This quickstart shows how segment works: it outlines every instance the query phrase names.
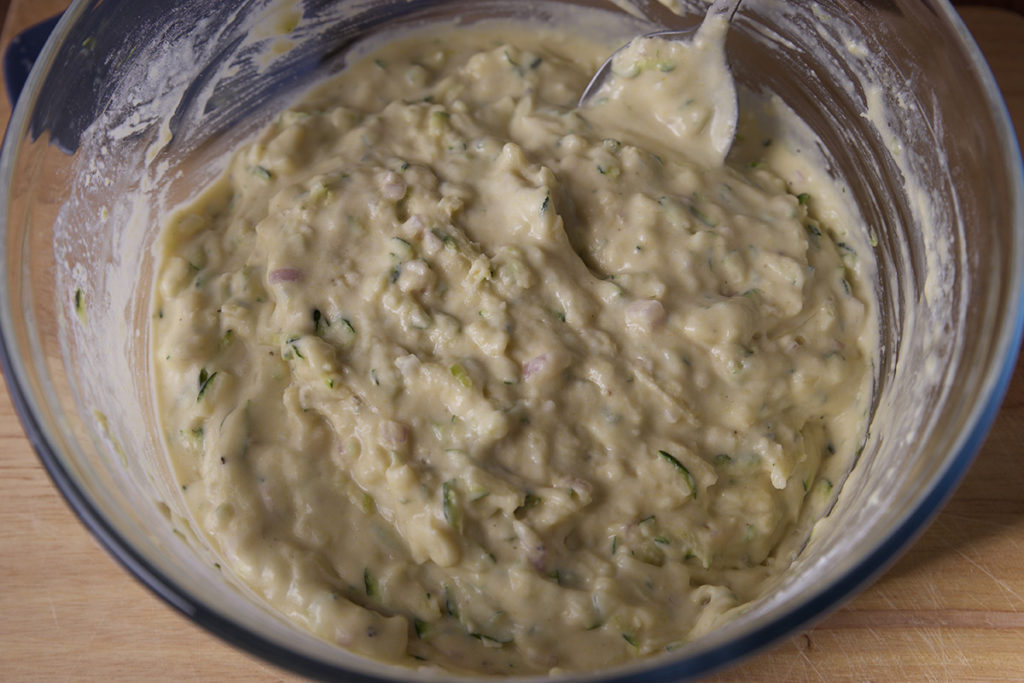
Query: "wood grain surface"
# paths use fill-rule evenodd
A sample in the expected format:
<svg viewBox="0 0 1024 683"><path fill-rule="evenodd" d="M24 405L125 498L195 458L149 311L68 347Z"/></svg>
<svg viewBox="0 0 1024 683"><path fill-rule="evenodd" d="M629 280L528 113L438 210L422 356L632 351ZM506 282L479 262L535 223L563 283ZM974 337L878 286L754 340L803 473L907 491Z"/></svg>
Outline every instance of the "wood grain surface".
<svg viewBox="0 0 1024 683"><path fill-rule="evenodd" d="M713 677L717 681L985 681L1024 680L1024 366L1019 365L993 430L962 485L929 529L893 567L864 592L814 626ZM4 388L0 392L0 680L286 680L291 676L214 638L160 601L111 559L77 520L51 483L26 439ZM1024 16L1006 10L971 6L960 12L991 63L1019 132L1024 130ZM9 0L0 40L0 54L16 32L63 9L67 0ZM5 125L11 109L0 95L0 123Z"/></svg>

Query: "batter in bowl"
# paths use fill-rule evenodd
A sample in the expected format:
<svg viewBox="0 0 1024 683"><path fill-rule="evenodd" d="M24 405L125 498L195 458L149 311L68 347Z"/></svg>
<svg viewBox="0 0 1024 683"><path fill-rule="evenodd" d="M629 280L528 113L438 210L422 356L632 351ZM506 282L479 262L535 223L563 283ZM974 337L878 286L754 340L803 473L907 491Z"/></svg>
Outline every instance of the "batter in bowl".
<svg viewBox="0 0 1024 683"><path fill-rule="evenodd" d="M342 647L387 662L482 673L523 675L606 667L679 647L736 614L793 560L785 540L826 510L864 437L875 347L871 259L850 237L863 228L830 203L827 174L803 172L800 151L741 127L742 145L723 166L687 152L702 134L699 121L670 139L636 132L633 95L577 110L574 102L609 46L547 28L483 24L431 29L382 47L291 108L232 158L226 175L168 221L154 300L154 370L168 448L194 521L223 557L223 566L301 626ZM671 77L676 64L670 52L626 70L625 78ZM658 88L648 88L646 111L670 107Z"/></svg>

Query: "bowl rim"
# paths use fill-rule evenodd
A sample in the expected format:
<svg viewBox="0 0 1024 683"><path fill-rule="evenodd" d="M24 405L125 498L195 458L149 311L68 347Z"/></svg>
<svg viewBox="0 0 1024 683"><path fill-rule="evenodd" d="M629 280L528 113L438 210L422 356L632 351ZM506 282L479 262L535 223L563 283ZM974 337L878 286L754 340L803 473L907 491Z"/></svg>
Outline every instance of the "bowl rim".
<svg viewBox="0 0 1024 683"><path fill-rule="evenodd" d="M949 0L933 0L954 30L982 87L1006 153L1004 170L1014 191L1013 230L1018 267L1006 302L1009 313L998 331L997 360L982 383L984 403L976 406L965 423L969 426L929 490L919 497L893 531L875 548L832 583L797 603L794 608L762 623L734 639L679 660L647 659L647 666L601 672L580 672L576 680L609 681L676 681L706 674L754 654L831 612L894 563L904 549L923 532L955 490L980 449L996 417L1015 370L1024 330L1024 163L1007 107L992 73L975 40ZM312 678L335 679L342 674L349 680L370 683L399 680L404 669L395 668L396 677L382 677L353 671L295 651L248 629L243 623L206 606L137 552L107 519L63 463L35 411L36 397L11 352L19 347L9 335L14 309L5 289L0 298L0 364L12 402L28 440L54 484L85 527L123 568L170 606L221 640L272 664ZM38 96L46 71L73 26L94 0L75 0L58 21L29 76L19 101L15 103L0 154L0 207L8 206L15 152L28 127L28 104ZM6 253L7 217L0 214L0 250ZM538 680L509 678L504 680Z"/></svg>

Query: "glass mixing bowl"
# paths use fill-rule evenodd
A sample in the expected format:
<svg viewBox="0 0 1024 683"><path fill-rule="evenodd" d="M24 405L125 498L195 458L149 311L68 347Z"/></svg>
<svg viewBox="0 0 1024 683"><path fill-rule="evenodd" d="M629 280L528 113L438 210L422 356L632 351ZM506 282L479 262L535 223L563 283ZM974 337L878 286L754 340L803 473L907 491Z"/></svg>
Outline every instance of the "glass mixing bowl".
<svg viewBox="0 0 1024 683"><path fill-rule="evenodd" d="M285 621L219 569L212 553L194 533L166 461L151 395L148 316L158 216L223 169L223 153L250 135L301 89L343 66L347 50L361 38L425 19L512 16L551 17L552 0L379 0L272 2L82 0L64 14L28 80L4 142L0 183L2 274L0 313L3 369L26 432L57 486L103 545L157 594L216 635L301 674L362 680L409 680L412 672L369 661L314 638ZM738 81L751 90L776 92L824 140L826 157L862 210L877 260L881 345L868 440L828 519L819 525L792 568L738 620L674 652L575 680L673 680L706 672L771 642L832 608L884 568L931 518L958 482L984 438L1011 375L1021 334L1024 245L1024 182L1016 140L992 76L951 5L942 0L821 1L813 8L780 0L748 0L734 22L727 49ZM689 25L652 0L637 0L635 18L621 14L624 27ZM622 11L605 0L560 0L564 3ZM700 9L697 0L681 5L693 15Z"/></svg>

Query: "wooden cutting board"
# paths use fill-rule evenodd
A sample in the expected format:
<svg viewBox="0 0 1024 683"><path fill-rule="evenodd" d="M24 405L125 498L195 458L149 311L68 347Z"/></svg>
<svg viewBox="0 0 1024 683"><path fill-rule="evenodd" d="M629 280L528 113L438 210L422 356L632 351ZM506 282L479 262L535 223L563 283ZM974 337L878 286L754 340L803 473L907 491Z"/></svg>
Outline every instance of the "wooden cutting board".
<svg viewBox="0 0 1024 683"><path fill-rule="evenodd" d="M714 677L717 681L922 680L1024 680L1024 365L1019 365L992 432L961 487L929 529L900 560L871 587L813 627ZM115 563L79 523L50 482L24 436L4 388L0 392L0 679L175 680L284 680L292 676L219 641L164 604ZM1018 131L1024 131L1024 16L1005 10L971 6L960 10L996 74ZM10 0L0 39L0 55L17 32L63 9L68 0ZM0 95L0 124L6 125L11 110Z"/></svg>

